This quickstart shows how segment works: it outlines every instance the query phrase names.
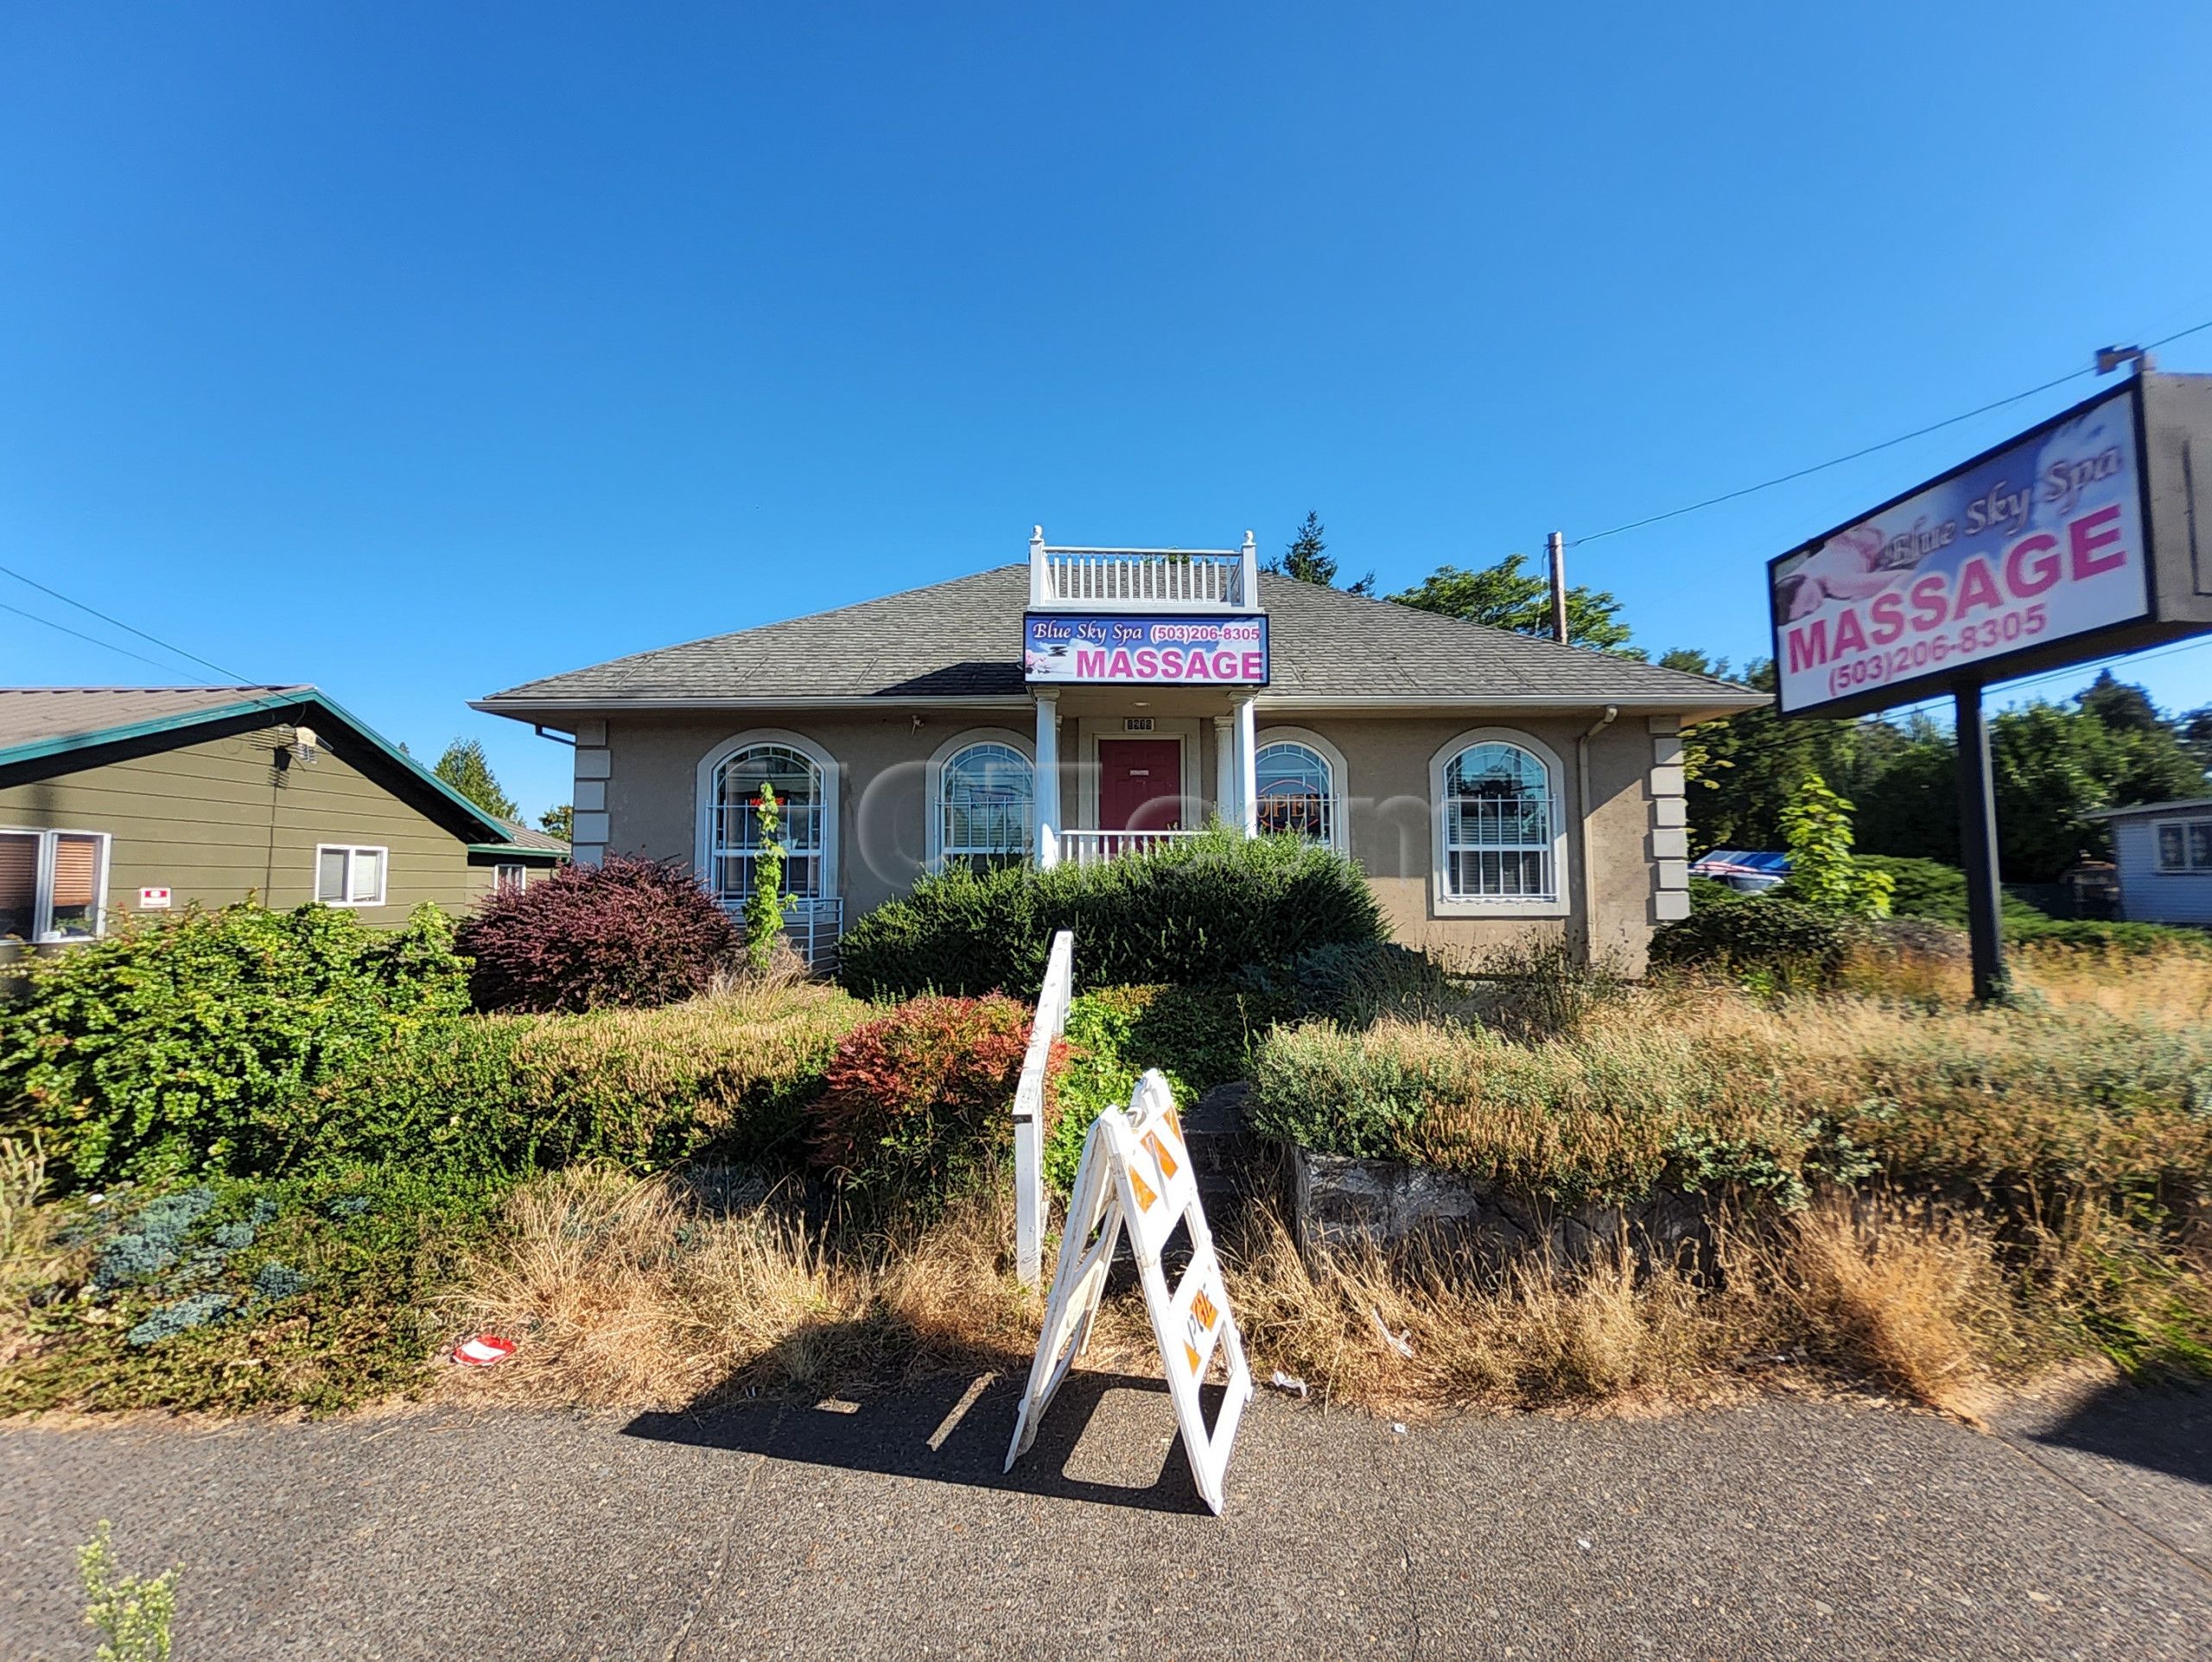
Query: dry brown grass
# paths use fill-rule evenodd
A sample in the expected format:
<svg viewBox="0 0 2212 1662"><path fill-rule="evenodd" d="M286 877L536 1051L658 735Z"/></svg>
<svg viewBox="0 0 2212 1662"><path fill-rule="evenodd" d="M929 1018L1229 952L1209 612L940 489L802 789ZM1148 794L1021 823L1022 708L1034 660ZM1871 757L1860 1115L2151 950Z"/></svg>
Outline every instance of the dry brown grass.
<svg viewBox="0 0 2212 1662"><path fill-rule="evenodd" d="M1811 1354L1893 1386L1921 1402L1963 1412L1984 1380L1993 1342L2009 1330L2006 1296L1993 1244L1986 1230L1964 1219L1924 1209L1907 1210L1832 1197L1783 1221L1776 1237L1760 1245L1753 1273L1764 1289L1784 1302L1782 1321Z"/></svg>
<svg viewBox="0 0 2212 1662"><path fill-rule="evenodd" d="M1533 1259L1497 1276L1452 1255L1415 1244L1389 1254L1371 1247L1300 1255L1281 1225L1269 1218L1255 1225L1228 1281L1233 1304L1262 1375L1277 1367L1302 1379L1325 1401L1402 1416L1481 1407L1635 1406L1665 1400L1706 1400L1736 1388L1726 1365L1755 1340L1736 1302L1672 1270L1640 1276L1626 1244L1610 1260L1575 1271Z"/></svg>
<svg viewBox="0 0 2212 1662"><path fill-rule="evenodd" d="M718 1213L677 1178L635 1179L602 1171L570 1171L526 1184L510 1200L503 1235L469 1266L450 1305L459 1326L500 1333L521 1341L515 1356L480 1375L455 1377L454 1385L477 1398L628 1406L689 1406L753 1388L824 1390L855 1379L961 1361L1003 1366L1033 1347L1042 1305L1011 1283L1003 1248L1013 1238L1005 1200L980 1195L930 1225L839 1251L776 1200Z"/></svg>

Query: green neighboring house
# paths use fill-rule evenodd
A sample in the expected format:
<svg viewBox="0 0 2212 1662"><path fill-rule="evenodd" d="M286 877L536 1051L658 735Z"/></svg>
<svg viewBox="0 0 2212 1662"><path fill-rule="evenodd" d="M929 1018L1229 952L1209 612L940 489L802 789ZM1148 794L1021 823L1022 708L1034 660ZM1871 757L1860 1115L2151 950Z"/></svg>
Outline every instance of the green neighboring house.
<svg viewBox="0 0 2212 1662"><path fill-rule="evenodd" d="M0 688L0 957L32 945L92 939L124 915L254 900L283 910L315 901L351 909L370 925L397 926L423 901L463 913L495 888L528 883L568 859L567 843L488 815L312 685L199 688Z"/></svg>

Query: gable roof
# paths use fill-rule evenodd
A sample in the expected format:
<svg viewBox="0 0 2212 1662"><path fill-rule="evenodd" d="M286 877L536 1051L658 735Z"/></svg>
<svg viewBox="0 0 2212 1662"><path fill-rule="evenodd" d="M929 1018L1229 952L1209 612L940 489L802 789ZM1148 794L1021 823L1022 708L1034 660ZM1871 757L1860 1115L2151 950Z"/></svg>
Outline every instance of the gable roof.
<svg viewBox="0 0 2212 1662"><path fill-rule="evenodd" d="M0 783L16 782L99 765L119 753L139 754L194 742L202 737L283 723L304 724L345 735L359 742L359 751L346 758L481 851L567 852L567 844L510 825L479 807L312 685L216 687L0 687Z"/></svg>
<svg viewBox="0 0 2212 1662"><path fill-rule="evenodd" d="M2103 820L2135 816L2170 813L2184 813L2212 809L2212 798L2196 798L2112 808L2087 812L2082 817L2088 819Z"/></svg>
<svg viewBox="0 0 2212 1662"><path fill-rule="evenodd" d="M533 712L683 704L1019 700L1029 696L1020 654L1021 620L1030 595L1027 564L1009 565L851 606L626 657L518 685L474 702L475 709L530 718ZM1264 573L1258 596L1269 618L1272 680L1262 696L1265 704L1628 704L1704 715L1764 704L1765 696L1733 684Z"/></svg>

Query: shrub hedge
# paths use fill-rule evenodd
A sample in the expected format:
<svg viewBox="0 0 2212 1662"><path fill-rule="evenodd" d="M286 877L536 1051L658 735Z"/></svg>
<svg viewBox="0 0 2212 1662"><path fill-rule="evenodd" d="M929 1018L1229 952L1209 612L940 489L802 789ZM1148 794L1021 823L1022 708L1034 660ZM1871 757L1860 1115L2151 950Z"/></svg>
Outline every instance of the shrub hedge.
<svg viewBox="0 0 2212 1662"><path fill-rule="evenodd" d="M1078 996L1071 1004L1066 1030L1067 1069L1058 1091L1061 1110L1049 1130L1045 1160L1046 1181L1063 1195L1071 1189L1084 1137L1099 1111L1125 1104L1142 1072L1157 1068L1166 1077L1179 1106L1186 1110L1208 1089L1245 1076L1255 1037L1289 1008L1278 994L1155 984L1104 988Z"/></svg>
<svg viewBox="0 0 2212 1662"><path fill-rule="evenodd" d="M1063 927L1076 931L1077 984L1085 988L1169 981L1188 984L1224 983L1252 965L1278 963L1318 946L1380 942L1388 935L1379 907L1356 864L1332 851L1291 837L1247 838L1233 831L1221 830L1097 865L1002 869L981 877L959 869L925 879L907 899L887 903L860 920L841 945L841 977L849 990L868 997L1004 990L1030 997L1040 984L1052 935Z"/></svg>
<svg viewBox="0 0 2212 1662"><path fill-rule="evenodd" d="M720 971L735 962L741 943L738 927L693 876L673 866L611 854L600 865L569 864L541 882L492 894L461 929L457 950L474 960L469 985L478 1009L496 1011L575 1012L617 1006L650 1007L678 1002L706 990Z"/></svg>
<svg viewBox="0 0 2212 1662"><path fill-rule="evenodd" d="M1737 903L1693 911L1688 917L1662 924L1654 933L1649 952L1655 967L1748 972L1784 986L1815 987L1833 984L1855 936L1854 920L1767 895L1745 897Z"/></svg>
<svg viewBox="0 0 2212 1662"><path fill-rule="evenodd" d="M319 1091L305 1113L314 1128L307 1163L322 1169L396 1157L458 1175L512 1176L592 1159L651 1169L709 1149L720 1157L753 1162L794 1153L805 1103L818 1092L840 1039L867 1016L868 1009L831 988L800 984L778 989L745 989L651 1010L603 1010L569 1017L473 1016L410 1031Z"/></svg>
<svg viewBox="0 0 2212 1662"><path fill-rule="evenodd" d="M844 1192L869 1206L949 1196L995 1163L1011 1146L1011 1106L1027 1047L1033 1012L1003 994L975 998L930 995L912 999L847 1035L830 1063L823 1092L807 1109L809 1151L815 1164L832 1175ZM1057 1102L1056 1079L1047 1073L1047 1130Z"/></svg>
<svg viewBox="0 0 2212 1662"><path fill-rule="evenodd" d="M421 907L400 931L371 931L348 912L311 906L285 914L245 904L124 926L105 938L29 964L20 1005L0 1021L0 1133L37 1133L63 1187L91 1187L118 1179L278 1170L298 1163L321 1133L306 1104L351 1068L459 1017L467 1008L466 965L453 952L453 928L434 906Z"/></svg>

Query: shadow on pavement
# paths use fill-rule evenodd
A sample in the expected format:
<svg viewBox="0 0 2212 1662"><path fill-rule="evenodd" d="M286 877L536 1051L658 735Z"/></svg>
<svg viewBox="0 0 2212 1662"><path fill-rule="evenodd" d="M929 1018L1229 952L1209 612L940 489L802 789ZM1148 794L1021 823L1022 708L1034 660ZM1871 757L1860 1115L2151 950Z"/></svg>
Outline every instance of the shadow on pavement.
<svg viewBox="0 0 2212 1662"><path fill-rule="evenodd" d="M1180 1445L1166 1385L1159 1379L1076 1371L1068 1378L1047 1410L1032 1447L1007 1473L1002 1469L1018 1408L1022 1378L998 1376L962 1408L978 1376L964 1373L925 1378L833 1407L785 1398L684 1411L641 1413L623 1428L622 1435L839 1468L1167 1512L1205 1514ZM1208 1387L1205 1406L1210 1424L1218 1411L1219 1387Z"/></svg>
<svg viewBox="0 0 2212 1662"><path fill-rule="evenodd" d="M2070 1408L2062 1418L2029 1432L2032 1441L2099 1455L2212 1488L2212 1390L2185 1386L2146 1387L2117 1382L2100 1389Z"/></svg>

